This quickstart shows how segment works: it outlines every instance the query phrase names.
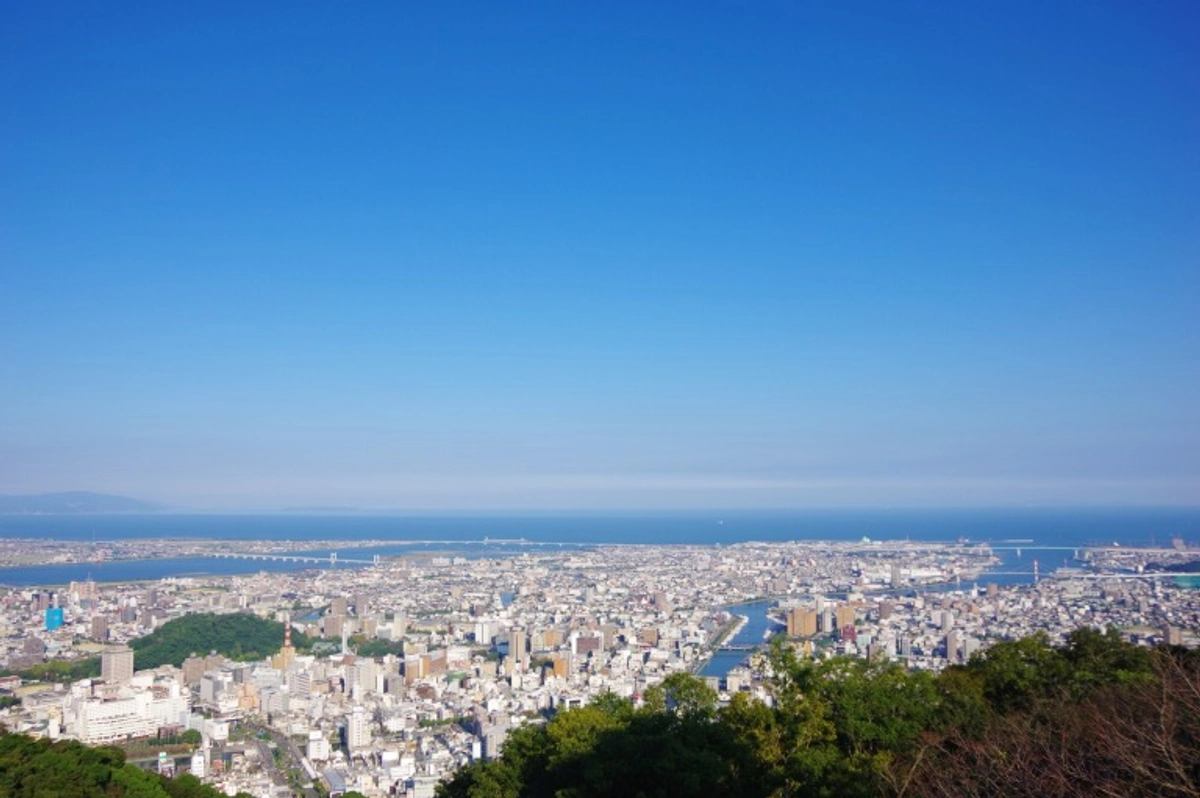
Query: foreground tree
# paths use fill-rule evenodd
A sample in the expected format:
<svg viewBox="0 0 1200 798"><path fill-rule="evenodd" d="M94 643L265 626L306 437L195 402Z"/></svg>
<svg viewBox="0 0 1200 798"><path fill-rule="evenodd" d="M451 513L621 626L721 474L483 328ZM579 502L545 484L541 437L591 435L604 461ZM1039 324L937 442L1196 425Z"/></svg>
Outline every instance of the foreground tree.
<svg viewBox="0 0 1200 798"><path fill-rule="evenodd" d="M1057 648L1044 635L996 645L966 665L950 668L935 677L884 662L838 659L816 662L799 658L791 647L776 643L767 659L769 703L740 692L718 709L715 693L695 677L675 674L647 692L642 708L608 694L586 707L563 712L545 724L513 731L500 758L466 767L438 789L442 798L605 798L609 796L729 796L736 798L977 797L1200 796L1200 655L1179 650L1148 650L1127 643L1114 631L1079 630Z"/></svg>

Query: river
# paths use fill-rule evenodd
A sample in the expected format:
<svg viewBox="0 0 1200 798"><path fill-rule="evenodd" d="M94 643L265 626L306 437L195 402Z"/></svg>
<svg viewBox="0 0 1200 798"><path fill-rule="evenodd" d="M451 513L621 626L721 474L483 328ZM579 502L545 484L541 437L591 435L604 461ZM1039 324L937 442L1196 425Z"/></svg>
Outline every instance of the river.
<svg viewBox="0 0 1200 798"><path fill-rule="evenodd" d="M773 602L768 599L732 606L727 609L731 614L747 618L746 622L734 637L726 642L739 645L760 644L765 641L767 631L781 628L779 624L770 619L767 613ZM732 669L746 660L750 652L742 651L723 652L718 650L701 670L698 675L702 677L715 677L722 678Z"/></svg>

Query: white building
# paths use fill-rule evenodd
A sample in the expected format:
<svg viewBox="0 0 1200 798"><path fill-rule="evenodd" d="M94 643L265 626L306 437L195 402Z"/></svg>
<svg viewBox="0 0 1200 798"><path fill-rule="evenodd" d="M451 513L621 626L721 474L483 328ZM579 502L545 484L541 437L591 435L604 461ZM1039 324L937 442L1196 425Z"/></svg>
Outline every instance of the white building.
<svg viewBox="0 0 1200 798"><path fill-rule="evenodd" d="M162 726L185 725L190 709L188 697L173 678L138 688L126 687L116 690L108 685L94 685L88 679L74 684L66 701L64 720L68 734L88 744L98 744L133 738L154 736Z"/></svg>
<svg viewBox="0 0 1200 798"><path fill-rule="evenodd" d="M355 706L347 718L346 731L346 740L348 749L352 752L368 748L372 741L370 725L370 720L363 706Z"/></svg>
<svg viewBox="0 0 1200 798"><path fill-rule="evenodd" d="M314 762L321 762L328 761L331 753L329 743L323 733L318 730L313 730L309 732L309 737L307 745L307 757Z"/></svg>

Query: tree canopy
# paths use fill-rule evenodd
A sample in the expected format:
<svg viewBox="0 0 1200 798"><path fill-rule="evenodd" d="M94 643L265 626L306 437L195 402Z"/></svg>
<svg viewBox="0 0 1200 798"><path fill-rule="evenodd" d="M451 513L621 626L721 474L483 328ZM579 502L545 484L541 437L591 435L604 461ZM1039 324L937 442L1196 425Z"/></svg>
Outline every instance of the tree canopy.
<svg viewBox="0 0 1200 798"><path fill-rule="evenodd" d="M249 614L219 614L203 613L185 615L167 622L150 634L132 641L129 646L134 649L136 665L139 669L156 667L162 664L181 666L184 660L195 654L204 655L214 651L235 660L249 661L263 658L278 652L284 641L284 624ZM292 641L297 648L307 648L309 639L300 632L293 632Z"/></svg>
<svg viewBox="0 0 1200 798"><path fill-rule="evenodd" d="M12 798L224 798L224 794L187 773L173 779L143 770L125 761L125 755L120 749L111 747L90 747L76 741L51 741L7 732L0 728L0 795ZM237 798L251 798L242 792Z"/></svg>
<svg viewBox="0 0 1200 798"><path fill-rule="evenodd" d="M716 693L698 678L679 673L648 690L639 706L609 694L587 706L559 713L546 723L514 729L497 759L469 764L438 789L440 798L577 798L723 795L732 797L981 796L1196 795L1200 787L1200 656L1177 649L1147 649L1125 642L1118 633L1082 629L1057 648L1044 635L998 644L963 664L937 674L908 671L897 664L857 659L806 660L781 641L770 652L769 702L759 701L743 691L719 707Z"/></svg>

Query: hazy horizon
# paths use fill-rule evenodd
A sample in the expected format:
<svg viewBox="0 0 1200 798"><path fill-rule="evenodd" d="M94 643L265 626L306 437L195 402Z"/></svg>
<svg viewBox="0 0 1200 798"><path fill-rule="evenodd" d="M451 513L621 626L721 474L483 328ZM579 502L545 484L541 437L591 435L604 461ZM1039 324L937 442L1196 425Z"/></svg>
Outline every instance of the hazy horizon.
<svg viewBox="0 0 1200 798"><path fill-rule="evenodd" d="M0 35L0 387L0 494L90 490L209 511L336 505L404 511L803 509L807 507L1200 506L1200 12L1193 3L1052 5L757 4L433 5L126 7L66 3L14 6Z"/></svg>
<svg viewBox="0 0 1200 798"><path fill-rule="evenodd" d="M1119 502L1076 503L1055 501L1012 503L875 503L859 501L821 504L687 505L597 505L575 504L537 507L517 504L468 506L456 503L448 505L325 504L300 504L292 505L264 503L193 505L162 502L151 497L99 493L84 490L26 494L0 494L0 499L34 499L81 496L108 499L127 499L146 504L146 508L60 511L46 510L7 510L0 506L0 515L170 515L395 516L564 516L605 516L704 515L719 519L724 513L732 517L745 514L863 513L886 512L1000 512L1047 511L1051 512L1136 511L1200 511L1200 503L1174 502Z"/></svg>

